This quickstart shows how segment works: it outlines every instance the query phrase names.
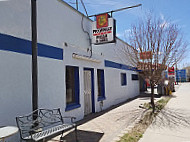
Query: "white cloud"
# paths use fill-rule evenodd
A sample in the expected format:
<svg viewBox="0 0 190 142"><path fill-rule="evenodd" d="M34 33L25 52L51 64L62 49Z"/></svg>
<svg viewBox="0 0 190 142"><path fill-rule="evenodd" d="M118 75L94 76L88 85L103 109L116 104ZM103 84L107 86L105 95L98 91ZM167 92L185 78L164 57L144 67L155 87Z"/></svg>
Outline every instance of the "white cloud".
<svg viewBox="0 0 190 142"><path fill-rule="evenodd" d="M162 21L161 25L159 26L161 27L165 26L163 27L167 27L171 24L170 23L166 21L168 20L166 20L164 15L161 13L160 12L160 17Z"/></svg>
<svg viewBox="0 0 190 142"><path fill-rule="evenodd" d="M125 34L128 35L130 33L131 29L127 29L126 31L125 29Z"/></svg>
<svg viewBox="0 0 190 142"><path fill-rule="evenodd" d="M162 24L159 26L164 26L164 24L166 28L167 27L171 24L176 24L180 22L182 20L178 19L172 21L166 20L165 16L161 13L160 12L160 17L162 21ZM168 21L169 21L169 22L168 23Z"/></svg>
<svg viewBox="0 0 190 142"><path fill-rule="evenodd" d="M120 38L123 37L123 34L119 33L117 33L116 36Z"/></svg>
<svg viewBox="0 0 190 142"><path fill-rule="evenodd" d="M161 20L165 21L164 15L161 13L160 12L160 16Z"/></svg>
<svg viewBox="0 0 190 142"><path fill-rule="evenodd" d="M130 29L126 29L128 30L124 30L123 32L117 32L116 35L117 37L124 40L128 40L129 35L130 31Z"/></svg>
<svg viewBox="0 0 190 142"><path fill-rule="evenodd" d="M127 29L124 31L124 35L125 39L128 39L129 38L131 29Z"/></svg>

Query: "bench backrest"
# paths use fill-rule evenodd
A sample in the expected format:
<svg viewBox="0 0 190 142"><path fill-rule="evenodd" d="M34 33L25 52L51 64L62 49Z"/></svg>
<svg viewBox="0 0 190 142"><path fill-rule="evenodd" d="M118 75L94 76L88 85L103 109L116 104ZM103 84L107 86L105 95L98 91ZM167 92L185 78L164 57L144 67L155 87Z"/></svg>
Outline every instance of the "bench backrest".
<svg viewBox="0 0 190 142"><path fill-rule="evenodd" d="M45 130L49 128L57 125L62 124L64 123L61 114L59 107L58 109L51 109L53 110L47 109L38 109L27 115L23 116L16 117L17 125L19 129L22 140L23 139L30 136L30 135L38 132L41 131Z"/></svg>

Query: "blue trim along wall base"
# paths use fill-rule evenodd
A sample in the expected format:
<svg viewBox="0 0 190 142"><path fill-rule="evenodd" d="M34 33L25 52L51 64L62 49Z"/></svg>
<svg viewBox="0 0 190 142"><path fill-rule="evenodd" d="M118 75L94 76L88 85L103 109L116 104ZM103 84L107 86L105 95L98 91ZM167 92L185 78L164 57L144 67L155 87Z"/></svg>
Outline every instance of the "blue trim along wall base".
<svg viewBox="0 0 190 142"><path fill-rule="evenodd" d="M15 37L9 35L1 34L0 32L0 50L9 51L23 54L27 54L31 55L32 54L32 50L31 41ZM63 49L44 44L38 43L38 56L43 57L50 58L54 59L63 60Z"/></svg>

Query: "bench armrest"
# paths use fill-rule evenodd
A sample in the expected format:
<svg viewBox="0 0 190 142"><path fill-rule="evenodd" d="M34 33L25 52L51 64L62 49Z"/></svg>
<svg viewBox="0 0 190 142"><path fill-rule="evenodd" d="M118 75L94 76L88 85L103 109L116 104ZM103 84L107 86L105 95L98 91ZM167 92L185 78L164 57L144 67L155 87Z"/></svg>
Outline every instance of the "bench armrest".
<svg viewBox="0 0 190 142"><path fill-rule="evenodd" d="M77 117L65 116L61 118L66 119L70 119L72 124L73 122L74 124L74 121L76 118Z"/></svg>

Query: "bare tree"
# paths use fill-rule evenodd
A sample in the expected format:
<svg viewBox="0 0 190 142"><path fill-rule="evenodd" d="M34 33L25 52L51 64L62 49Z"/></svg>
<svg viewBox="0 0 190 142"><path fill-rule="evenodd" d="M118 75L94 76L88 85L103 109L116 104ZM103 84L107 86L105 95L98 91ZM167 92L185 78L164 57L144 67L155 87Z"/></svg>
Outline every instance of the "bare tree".
<svg viewBox="0 0 190 142"><path fill-rule="evenodd" d="M145 80L146 78L150 80L151 92L151 105L153 109L153 113L155 111L154 94L154 86L160 82L161 82L162 78L162 73L167 67L171 67L175 65L177 62L181 61L184 56L185 51L187 46L187 42L184 42L183 37L180 31L180 30L176 24L167 22L168 21L162 21L161 18L157 18L152 16L147 16L142 21L135 25L133 25L130 31L129 36L129 43L130 45L122 47L122 54L124 54L127 61L129 61L132 66L136 67L140 70L140 74Z"/></svg>

